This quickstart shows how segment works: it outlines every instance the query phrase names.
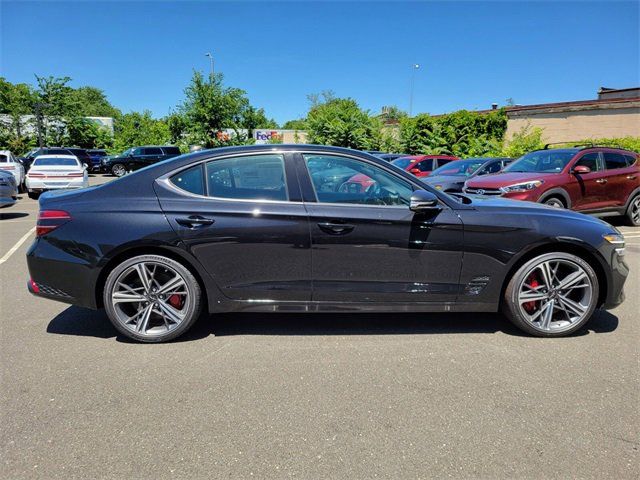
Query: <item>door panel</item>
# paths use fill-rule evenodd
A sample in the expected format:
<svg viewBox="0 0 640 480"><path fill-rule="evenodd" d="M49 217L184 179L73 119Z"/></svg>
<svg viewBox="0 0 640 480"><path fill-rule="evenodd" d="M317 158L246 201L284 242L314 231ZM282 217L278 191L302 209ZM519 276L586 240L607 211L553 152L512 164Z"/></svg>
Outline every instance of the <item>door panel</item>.
<svg viewBox="0 0 640 480"><path fill-rule="evenodd" d="M571 177L570 184L570 191L572 199L572 209L579 211L599 208L602 203L603 193L603 186L605 183L600 156L598 152L591 152L583 155L573 164L572 168L576 166L586 166L590 168L591 172L587 174L578 174L570 173Z"/></svg>
<svg viewBox="0 0 640 480"><path fill-rule="evenodd" d="M364 160L336 155L319 155L303 154L299 166L300 182L312 192L309 198L305 192L306 207L309 212L312 248L313 296L314 301L339 302L439 302L454 301L457 294L462 255L463 239L462 223L456 214L445 205L428 215L412 213L407 206L413 189L411 184L388 169ZM351 176L347 184L354 188L332 190L326 188L336 168Z"/></svg>
<svg viewBox="0 0 640 480"><path fill-rule="evenodd" d="M224 295L231 299L259 301L309 301L311 297L311 258L308 214L301 202L266 200L262 199L218 198L202 196L199 189L206 188L197 177L197 173L186 172L172 182L167 179L156 183L161 206L173 228L177 232L189 251L197 258L214 279ZM237 163L228 168L214 170L201 168L202 175L207 171L209 194L246 194L263 175L264 170L243 168L242 164ZM298 185L287 173L288 192ZM253 165L258 155L249 157L233 157L241 160L247 158ZM181 187L196 193L181 193ZM233 182L242 188L234 190ZM210 164L226 160L213 160Z"/></svg>
<svg viewBox="0 0 640 480"><path fill-rule="evenodd" d="M631 193L638 185L638 176L637 167L627 165L627 159L623 154L616 152L603 152L604 168L606 184L603 185L603 207L620 207L625 205L627 199Z"/></svg>

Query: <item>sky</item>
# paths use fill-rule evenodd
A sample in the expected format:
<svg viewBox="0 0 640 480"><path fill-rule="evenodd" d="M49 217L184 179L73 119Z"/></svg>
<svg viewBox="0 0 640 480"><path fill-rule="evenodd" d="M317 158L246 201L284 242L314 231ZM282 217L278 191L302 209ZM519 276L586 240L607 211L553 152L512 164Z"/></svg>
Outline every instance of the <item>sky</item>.
<svg viewBox="0 0 640 480"><path fill-rule="evenodd" d="M386 104L409 110L412 78L414 74L413 113L444 113L461 109L484 109L510 98L519 104L592 99L600 86L619 88L640 86L640 2L552 2L548 1L444 2L195 2L172 1L152 2L24 2L0 0L0 75L12 82L34 83L35 76L70 76L74 87L89 85L102 89L113 104L125 112L148 109L162 117L179 104L194 69L209 72L208 51L213 53L216 71L225 73L225 84L246 90L252 104L263 109L280 123L304 116L308 109L307 95L331 89L337 96L354 98L362 107L376 113Z"/></svg>

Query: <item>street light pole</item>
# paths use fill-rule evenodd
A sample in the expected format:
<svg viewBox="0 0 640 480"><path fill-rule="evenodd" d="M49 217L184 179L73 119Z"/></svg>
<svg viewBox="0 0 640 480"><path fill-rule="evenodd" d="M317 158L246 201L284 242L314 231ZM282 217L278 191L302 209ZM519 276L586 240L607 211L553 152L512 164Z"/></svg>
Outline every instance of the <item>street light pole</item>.
<svg viewBox="0 0 640 480"><path fill-rule="evenodd" d="M214 73L214 60L212 54L209 52L208 52L204 55L210 58L210 75L211 79L213 79Z"/></svg>
<svg viewBox="0 0 640 480"><path fill-rule="evenodd" d="M416 69L417 71L420 67L420 64L413 64L412 67L411 84L410 89L409 110L409 117L413 116L412 115L413 101L414 90L415 76Z"/></svg>
<svg viewBox="0 0 640 480"><path fill-rule="evenodd" d="M50 104L40 102L34 104L36 123L36 127L37 131L38 143L39 147L44 147L44 139L42 133L42 127L43 129L42 120L42 110L51 106Z"/></svg>

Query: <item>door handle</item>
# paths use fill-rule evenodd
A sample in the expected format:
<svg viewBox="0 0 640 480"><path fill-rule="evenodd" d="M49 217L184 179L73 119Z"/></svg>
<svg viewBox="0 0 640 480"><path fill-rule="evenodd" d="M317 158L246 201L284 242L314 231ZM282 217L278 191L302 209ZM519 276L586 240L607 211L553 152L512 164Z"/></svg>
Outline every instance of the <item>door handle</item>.
<svg viewBox="0 0 640 480"><path fill-rule="evenodd" d="M318 223L318 227L325 232L332 235L341 235L349 233L354 230L355 226L341 223L323 222Z"/></svg>
<svg viewBox="0 0 640 480"><path fill-rule="evenodd" d="M193 215L186 218L176 218L176 222L181 225L190 228L197 228L212 225L215 221L215 220L197 215Z"/></svg>
<svg viewBox="0 0 640 480"><path fill-rule="evenodd" d="M605 184L607 183L607 179L598 179L594 181L597 183L600 184Z"/></svg>
<svg viewBox="0 0 640 480"><path fill-rule="evenodd" d="M636 176L634 175L628 175L626 178L630 180L635 180L636 178Z"/></svg>

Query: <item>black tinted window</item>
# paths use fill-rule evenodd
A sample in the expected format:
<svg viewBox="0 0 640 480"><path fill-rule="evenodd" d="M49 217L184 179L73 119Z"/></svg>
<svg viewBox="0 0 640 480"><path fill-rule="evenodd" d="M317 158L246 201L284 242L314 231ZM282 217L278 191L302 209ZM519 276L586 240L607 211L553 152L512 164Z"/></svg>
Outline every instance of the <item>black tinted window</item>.
<svg viewBox="0 0 640 480"><path fill-rule="evenodd" d="M606 170L607 169L613 169L626 168L627 164L625 157L621 154L608 152L603 153Z"/></svg>
<svg viewBox="0 0 640 480"><path fill-rule="evenodd" d="M37 155L41 155L45 154L50 155L73 155L73 153L66 149L58 149L55 148L51 149L44 149L44 151L38 152Z"/></svg>
<svg viewBox="0 0 640 480"><path fill-rule="evenodd" d="M637 159L634 156L630 155L624 155L626 162L627 166L631 166L635 164Z"/></svg>
<svg viewBox="0 0 640 480"><path fill-rule="evenodd" d="M180 153L180 149L177 147L162 147L162 150L164 150L165 154L172 154L179 155Z"/></svg>
<svg viewBox="0 0 640 480"><path fill-rule="evenodd" d="M433 169L433 164L434 160L432 159L426 159L419 163L417 167L422 172L428 171L432 171Z"/></svg>
<svg viewBox="0 0 640 480"><path fill-rule="evenodd" d="M224 198L237 199L275 200L286 201L288 197L286 186L283 155L270 154L268 155L257 155L237 157L211 161L206 167L209 196Z"/></svg>
<svg viewBox="0 0 640 480"><path fill-rule="evenodd" d="M204 195L204 187L203 170L201 165L197 165L181 172L171 177L171 182L178 187L188 192L200 195Z"/></svg>
<svg viewBox="0 0 640 480"><path fill-rule="evenodd" d="M574 166L584 166L588 167L591 171L595 171L599 170L598 161L598 153L592 152L593 153L588 153L584 155L578 160Z"/></svg>
<svg viewBox="0 0 640 480"><path fill-rule="evenodd" d="M163 153L161 149L159 148L154 147L144 148L144 155L162 155Z"/></svg>
<svg viewBox="0 0 640 480"><path fill-rule="evenodd" d="M8 157L6 155L2 154L0 154L0 163L7 163L8 161Z"/></svg>

